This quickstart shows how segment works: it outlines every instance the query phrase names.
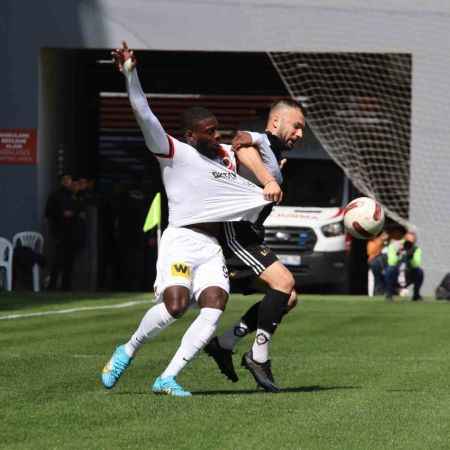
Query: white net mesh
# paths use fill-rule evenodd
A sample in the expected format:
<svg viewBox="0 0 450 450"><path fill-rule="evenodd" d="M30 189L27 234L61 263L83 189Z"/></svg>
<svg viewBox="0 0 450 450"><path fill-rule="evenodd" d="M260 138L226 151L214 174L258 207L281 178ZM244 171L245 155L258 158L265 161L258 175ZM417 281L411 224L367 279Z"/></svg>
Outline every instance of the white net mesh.
<svg viewBox="0 0 450 450"><path fill-rule="evenodd" d="M381 201L390 217L404 224L408 224L409 210L410 127L411 117L411 56L407 54L331 53L270 53L270 57L291 96L301 101L305 109L309 126L326 150L343 169L360 191Z"/></svg>

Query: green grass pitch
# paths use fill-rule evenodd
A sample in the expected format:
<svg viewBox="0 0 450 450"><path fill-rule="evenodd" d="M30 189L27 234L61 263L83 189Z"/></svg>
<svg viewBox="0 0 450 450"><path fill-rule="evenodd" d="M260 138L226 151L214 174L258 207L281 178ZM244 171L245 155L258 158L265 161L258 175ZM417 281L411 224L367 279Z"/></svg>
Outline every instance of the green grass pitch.
<svg viewBox="0 0 450 450"><path fill-rule="evenodd" d="M116 345L127 340L151 302L142 302L120 309L96 308L149 299L149 295L124 294L30 295L16 293L0 295L0 449L202 449L405 450L450 449L450 303L427 301L419 303L398 300L392 305L380 298L316 296L303 296L298 308L284 319L272 344L273 373L284 390L281 394L267 394L257 390L248 372L238 367L239 383L231 384L219 373L211 359L202 353L179 377L178 381L195 394L192 398L184 399L153 395L148 388L169 361L196 311L191 311L152 342L146 344L114 390L106 392L99 380L100 372ZM243 297L233 294L221 323L221 330L233 323L258 296ZM70 313L5 319L6 316L63 310L72 309ZM251 339L247 338L237 349L234 362L239 365L242 353L251 345Z"/></svg>

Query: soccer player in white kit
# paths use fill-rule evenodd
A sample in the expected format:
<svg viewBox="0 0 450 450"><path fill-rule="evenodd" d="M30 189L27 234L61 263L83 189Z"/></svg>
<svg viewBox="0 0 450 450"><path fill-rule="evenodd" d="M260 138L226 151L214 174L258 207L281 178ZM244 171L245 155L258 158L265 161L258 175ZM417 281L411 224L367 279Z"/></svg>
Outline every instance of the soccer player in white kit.
<svg viewBox="0 0 450 450"><path fill-rule="evenodd" d="M119 69L124 73L131 105L144 136L146 144L158 159L169 203L169 227L164 231L160 244L155 291L159 303L146 313L137 329L127 343L118 347L103 370L102 381L105 388L112 388L127 368L143 343L154 337L184 313L194 298L202 310L183 336L180 347L166 369L155 381L152 387L153 392L185 397L192 395L176 382L176 376L194 357L212 337L227 301L229 289L228 275L221 248L215 236L219 232L220 222L254 217L265 204L278 199L281 191L277 184L270 183L263 191L230 171L233 167L233 155L218 143L217 119L208 111L201 108L192 109L185 118L186 140L197 148L181 142L167 135L150 108L141 87L135 68L136 62L132 53L124 43L122 48L112 52ZM201 154L218 158L224 165L215 164Z"/></svg>

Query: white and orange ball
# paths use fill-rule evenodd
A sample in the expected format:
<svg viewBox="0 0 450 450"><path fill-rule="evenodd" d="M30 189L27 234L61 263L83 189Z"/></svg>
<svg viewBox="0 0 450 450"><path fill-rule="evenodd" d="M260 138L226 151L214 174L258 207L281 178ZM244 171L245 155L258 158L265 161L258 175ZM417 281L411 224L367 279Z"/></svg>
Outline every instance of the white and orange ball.
<svg viewBox="0 0 450 450"><path fill-rule="evenodd" d="M385 215L383 207L375 200L368 197L359 197L350 202L344 209L344 224L346 231L354 237L360 239L370 239L376 236L382 231L385 220Z"/></svg>

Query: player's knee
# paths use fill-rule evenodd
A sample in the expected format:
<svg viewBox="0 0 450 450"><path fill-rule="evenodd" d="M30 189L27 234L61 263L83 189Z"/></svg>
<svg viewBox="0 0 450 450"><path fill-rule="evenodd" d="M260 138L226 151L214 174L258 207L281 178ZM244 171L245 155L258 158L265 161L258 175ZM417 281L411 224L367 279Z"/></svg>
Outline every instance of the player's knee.
<svg viewBox="0 0 450 450"><path fill-rule="evenodd" d="M270 280L269 285L272 289L276 289L282 292L290 293L294 289L295 285L295 280L291 272L286 269L285 268L278 276L273 278L273 280Z"/></svg>
<svg viewBox="0 0 450 450"><path fill-rule="evenodd" d="M168 311L171 316L175 318L179 318L180 317L185 313L189 306L189 302L184 298L170 298L169 300L165 301L165 304Z"/></svg>
<svg viewBox="0 0 450 450"><path fill-rule="evenodd" d="M189 292L187 288L179 287L172 287L167 289L164 293L164 302L167 309L170 315L175 318L179 318L185 313L189 306Z"/></svg>
<svg viewBox="0 0 450 450"><path fill-rule="evenodd" d="M287 271L286 280L285 279L286 286L291 292L294 290L295 286L295 281L294 277L291 272Z"/></svg>
<svg viewBox="0 0 450 450"><path fill-rule="evenodd" d="M227 292L222 289L218 287L211 287L204 290L200 295L198 302L200 307L203 308L205 307L223 310L224 312L228 298Z"/></svg>

